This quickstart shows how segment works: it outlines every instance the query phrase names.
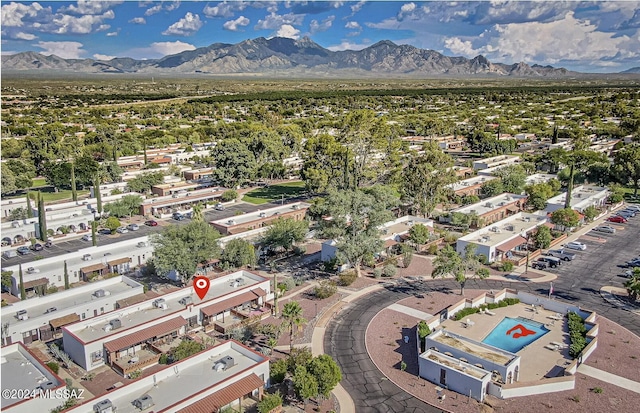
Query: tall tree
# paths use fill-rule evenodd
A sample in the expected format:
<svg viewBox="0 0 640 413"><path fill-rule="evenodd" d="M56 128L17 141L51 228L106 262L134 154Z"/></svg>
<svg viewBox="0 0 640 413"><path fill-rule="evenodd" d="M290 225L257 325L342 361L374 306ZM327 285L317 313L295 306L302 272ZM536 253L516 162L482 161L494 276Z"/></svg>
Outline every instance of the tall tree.
<svg viewBox="0 0 640 413"><path fill-rule="evenodd" d="M172 225L164 228L162 232L150 236L151 242L154 247L153 260L155 267L159 274L166 274L173 270L177 271L185 282L189 281L193 276L198 264L207 262L220 256L220 248L217 241L220 235L216 230L207 223L202 221L193 221L183 226Z"/></svg>
<svg viewBox="0 0 640 413"><path fill-rule="evenodd" d="M96 178L94 181L94 188L96 199L96 208L98 213L102 215L103 208L101 194L100 183L99 179Z"/></svg>
<svg viewBox="0 0 640 413"><path fill-rule="evenodd" d="M318 383L315 377L307 371L306 366L300 365L295 368L295 372L293 378L293 388L299 398L303 400L304 406L306 411L306 405L309 399L315 397L319 394L319 388Z"/></svg>
<svg viewBox="0 0 640 413"><path fill-rule="evenodd" d="M305 182L307 190L313 193L323 193L331 189L343 189L347 187L349 182L348 173L351 169L352 159L352 155L347 148L338 142L334 136L327 134L321 134L319 135L310 137L305 143L303 153L304 162L300 171L300 176Z"/></svg>
<svg viewBox="0 0 640 413"><path fill-rule="evenodd" d="M262 243L273 248L283 248L286 252L293 248L294 244L303 241L308 230L309 223L305 220L297 221L291 218L279 218L271 223L262 240Z"/></svg>
<svg viewBox="0 0 640 413"><path fill-rule="evenodd" d="M557 225L569 228L577 226L580 220L580 216L578 212L570 208L565 208L554 211L551 215L551 222Z"/></svg>
<svg viewBox="0 0 640 413"><path fill-rule="evenodd" d="M21 300L26 300L27 296L26 294L26 290L24 285L23 274L22 266L23 265L19 264L19 282L20 296Z"/></svg>
<svg viewBox="0 0 640 413"><path fill-rule="evenodd" d="M45 205L44 201L43 194L39 192L38 195L38 217L39 221L40 239L45 242L48 240L47 222Z"/></svg>
<svg viewBox="0 0 640 413"><path fill-rule="evenodd" d="M78 197L76 186L75 167L73 163L71 163L71 175L70 173L71 182L72 200L77 203Z"/></svg>
<svg viewBox="0 0 640 413"><path fill-rule="evenodd" d="M221 260L233 268L237 268L249 265L255 265L257 260L254 246L251 242L243 239L233 239L225 245Z"/></svg>
<svg viewBox="0 0 640 413"><path fill-rule="evenodd" d="M501 168L494 173L495 176L501 178L503 190L509 193L521 194L525 188L527 174L525 170L521 165L515 164L516 165L511 165Z"/></svg>
<svg viewBox="0 0 640 413"><path fill-rule="evenodd" d="M203 210L202 205L199 203L192 206L192 219L195 221L204 221Z"/></svg>
<svg viewBox="0 0 640 413"><path fill-rule="evenodd" d="M308 370L317 380L319 393L326 398L329 398L331 392L341 380L342 376L340 368L334 360L329 355L323 354L312 359L312 360L308 365Z"/></svg>
<svg viewBox="0 0 640 413"><path fill-rule="evenodd" d="M91 221L91 232L92 244L94 247L97 246L97 228L98 222L94 220L95 221Z"/></svg>
<svg viewBox="0 0 640 413"><path fill-rule="evenodd" d="M397 205L398 199L389 188L377 185L366 190L344 191L330 191L325 203L323 204L324 214L332 218L328 220L322 220L321 227L323 238L336 239L338 256L353 266L359 277L361 264L365 256L372 255L381 251L383 242L381 241L379 227L386 222L390 221L393 217L389 209Z"/></svg>
<svg viewBox="0 0 640 413"><path fill-rule="evenodd" d="M307 321L303 317L303 310L300 304L296 301L290 301L284 305L283 310L281 314L284 319L286 324L289 329L290 333L290 352L293 351L293 347L294 335L295 331L303 324Z"/></svg>
<svg viewBox="0 0 640 413"><path fill-rule="evenodd" d="M566 152L564 163L569 166L569 175L567 185L567 192L565 198L565 208L569 208L571 204L571 196L573 189L575 176L578 172L583 173L587 171L590 165L597 163L609 162L605 154L579 148L583 148L585 144L581 143L581 140L576 140L576 149L570 152Z"/></svg>
<svg viewBox="0 0 640 413"><path fill-rule="evenodd" d="M634 195L637 196L640 185L640 145L638 143L625 146L614 155L614 162L613 171L618 181L623 185L631 184L634 189Z"/></svg>
<svg viewBox="0 0 640 413"><path fill-rule="evenodd" d="M425 216L430 215L438 204L446 200L447 190L446 185L451 184L457 181L453 168L454 163L450 155L446 154L434 143L429 143L424 146L424 154L412 156L409 161L407 166L402 170L401 195L403 201L412 205L418 211Z"/></svg>
<svg viewBox="0 0 640 413"><path fill-rule="evenodd" d="M26 202L27 214L27 218L33 218L33 208L31 204L31 192L27 192L26 195Z"/></svg>
<svg viewBox="0 0 640 413"><path fill-rule="evenodd" d="M68 290L70 287L68 270L67 263L66 259L64 262L64 276L65 290Z"/></svg>
<svg viewBox="0 0 640 413"><path fill-rule="evenodd" d="M453 276L456 281L461 285L461 295L464 295L464 288L468 279L476 277L482 279L489 277L489 271L480 265L479 255L475 255L476 245L470 243L465 247L463 255L458 254L451 246L447 246L439 251L434 262L434 267L432 273L432 278L443 278L449 276Z"/></svg>

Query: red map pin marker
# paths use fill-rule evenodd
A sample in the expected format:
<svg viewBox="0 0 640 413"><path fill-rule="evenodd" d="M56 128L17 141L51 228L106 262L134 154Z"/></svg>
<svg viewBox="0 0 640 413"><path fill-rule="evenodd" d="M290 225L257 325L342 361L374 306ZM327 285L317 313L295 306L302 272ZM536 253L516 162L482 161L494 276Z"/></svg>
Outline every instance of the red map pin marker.
<svg viewBox="0 0 640 413"><path fill-rule="evenodd" d="M196 277L195 276L193 285L196 293L201 300L205 297L210 287L210 281L208 278L204 277Z"/></svg>

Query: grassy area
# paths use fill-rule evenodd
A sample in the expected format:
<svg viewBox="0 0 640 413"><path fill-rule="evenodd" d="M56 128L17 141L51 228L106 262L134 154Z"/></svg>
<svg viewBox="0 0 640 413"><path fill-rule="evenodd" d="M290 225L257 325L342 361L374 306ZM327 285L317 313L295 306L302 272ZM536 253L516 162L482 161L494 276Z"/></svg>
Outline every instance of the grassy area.
<svg viewBox="0 0 640 413"><path fill-rule="evenodd" d="M64 200L72 200L72 190L62 190L56 193L54 192L42 192L45 203L48 202ZM90 190L78 190L78 198L89 194Z"/></svg>
<svg viewBox="0 0 640 413"><path fill-rule="evenodd" d="M32 187L37 187L46 186L47 184L46 179L44 178L33 178L32 181Z"/></svg>
<svg viewBox="0 0 640 413"><path fill-rule="evenodd" d="M242 199L243 201L258 205L267 203L276 200L280 200L284 196L285 199L302 195L306 192L304 182L300 181L288 182L255 189L247 193Z"/></svg>

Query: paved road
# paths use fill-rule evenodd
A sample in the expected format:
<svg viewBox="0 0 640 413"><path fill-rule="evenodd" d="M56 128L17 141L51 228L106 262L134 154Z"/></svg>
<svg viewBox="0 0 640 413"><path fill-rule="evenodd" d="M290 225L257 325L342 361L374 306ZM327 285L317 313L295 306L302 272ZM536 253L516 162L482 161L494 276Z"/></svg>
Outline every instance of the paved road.
<svg viewBox="0 0 640 413"><path fill-rule="evenodd" d="M343 372L342 384L353 399L357 412L440 412L440 410L421 401L408 394L387 379L371 360L365 348L365 331L372 318L382 309L399 300L421 292L432 291L449 292L455 294L459 294L459 285L452 280L430 280L415 282L402 282L371 294L355 301L335 316L328 325L324 339L324 350L336 360ZM615 308L602 299L597 300L594 295L589 305L583 307L594 310L612 320L625 326L636 334L640 334L640 319L626 311ZM548 285L490 280L470 280L466 285L467 289L492 289L513 288L532 293L543 294L548 293ZM569 292L561 291L562 295L572 297ZM567 301L578 301L582 295Z"/></svg>

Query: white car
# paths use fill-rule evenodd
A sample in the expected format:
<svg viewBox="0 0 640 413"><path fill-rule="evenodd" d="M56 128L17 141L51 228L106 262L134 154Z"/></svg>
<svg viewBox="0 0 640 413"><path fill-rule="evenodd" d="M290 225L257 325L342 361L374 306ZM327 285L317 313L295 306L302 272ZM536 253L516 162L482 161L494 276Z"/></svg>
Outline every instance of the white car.
<svg viewBox="0 0 640 413"><path fill-rule="evenodd" d="M564 245L565 248L573 249L578 250L584 251L587 247L586 244L580 242L574 241L573 241Z"/></svg>
<svg viewBox="0 0 640 413"><path fill-rule="evenodd" d="M139 230L139 225L137 224L129 224L127 227L127 229L131 231L135 231Z"/></svg>
<svg viewBox="0 0 640 413"><path fill-rule="evenodd" d="M127 233L130 231L125 227L120 227L118 228L117 228L116 232L122 234Z"/></svg>
<svg viewBox="0 0 640 413"><path fill-rule="evenodd" d="M616 233L616 229L612 227L607 225L602 225L604 226L599 226L594 228L593 231L596 231L606 233L614 234Z"/></svg>
<svg viewBox="0 0 640 413"><path fill-rule="evenodd" d="M89 241L91 240L91 236L89 235L84 235L81 239L84 241Z"/></svg>
<svg viewBox="0 0 640 413"><path fill-rule="evenodd" d="M27 273L32 274L41 272L40 271L40 270L36 268L32 267L30 267L27 269Z"/></svg>
<svg viewBox="0 0 640 413"><path fill-rule="evenodd" d="M640 205L636 204L628 204L625 209L632 209L638 212L640 212Z"/></svg>

